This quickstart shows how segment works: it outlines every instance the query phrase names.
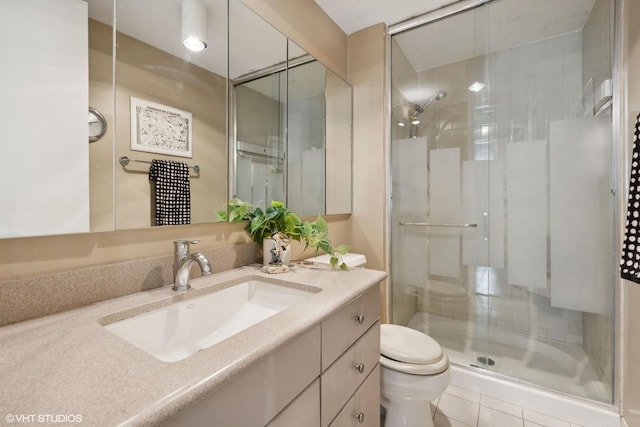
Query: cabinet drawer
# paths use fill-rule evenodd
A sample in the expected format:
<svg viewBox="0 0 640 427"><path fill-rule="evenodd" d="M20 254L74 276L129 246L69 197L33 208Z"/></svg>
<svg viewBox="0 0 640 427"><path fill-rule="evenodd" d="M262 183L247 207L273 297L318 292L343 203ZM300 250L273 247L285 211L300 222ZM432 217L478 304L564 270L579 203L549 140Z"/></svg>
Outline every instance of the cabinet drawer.
<svg viewBox="0 0 640 427"><path fill-rule="evenodd" d="M321 411L321 426L327 426L371 372L378 365L380 350L380 328L377 322L321 375L321 400L322 404Z"/></svg>
<svg viewBox="0 0 640 427"><path fill-rule="evenodd" d="M379 288L376 286L360 297L345 306L322 322L322 371L326 370L330 365L366 331L379 319L380 308L379 297Z"/></svg>
<svg viewBox="0 0 640 427"><path fill-rule="evenodd" d="M267 425L267 427L289 427L293 426L316 427L320 427L320 380L316 379L313 383Z"/></svg>
<svg viewBox="0 0 640 427"><path fill-rule="evenodd" d="M369 376L330 425L330 427L380 427L380 370L377 364Z"/></svg>
<svg viewBox="0 0 640 427"><path fill-rule="evenodd" d="M318 325L271 354L224 387L202 398L161 425L165 427L205 426L212 425L219 427L263 427L279 413L317 378L320 373L320 329Z"/></svg>

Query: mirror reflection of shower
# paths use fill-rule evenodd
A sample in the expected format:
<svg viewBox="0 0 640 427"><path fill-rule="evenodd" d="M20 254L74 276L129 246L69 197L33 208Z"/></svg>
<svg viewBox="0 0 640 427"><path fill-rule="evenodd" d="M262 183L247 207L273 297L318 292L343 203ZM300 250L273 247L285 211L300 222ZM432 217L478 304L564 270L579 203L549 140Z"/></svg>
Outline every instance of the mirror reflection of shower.
<svg viewBox="0 0 640 427"><path fill-rule="evenodd" d="M410 117L410 138L417 138L417 127L420 123L419 117L427 108L431 103L435 101L439 101L443 99L447 96L447 92L444 90L439 90L434 94L422 105L415 104L411 104L414 110Z"/></svg>

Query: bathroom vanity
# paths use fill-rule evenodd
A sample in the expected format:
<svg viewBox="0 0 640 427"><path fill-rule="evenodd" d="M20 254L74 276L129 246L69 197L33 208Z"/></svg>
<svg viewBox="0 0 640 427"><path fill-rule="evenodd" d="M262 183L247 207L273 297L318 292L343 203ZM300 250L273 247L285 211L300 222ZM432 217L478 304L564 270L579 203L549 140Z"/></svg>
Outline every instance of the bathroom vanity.
<svg viewBox="0 0 640 427"><path fill-rule="evenodd" d="M247 426L268 426L272 427L301 426L371 426L379 424L379 288L373 287L320 322L309 330L268 356L221 390L206 397L165 424L169 426L203 425L215 419L215 426L237 426L239 422Z"/></svg>
<svg viewBox="0 0 640 427"><path fill-rule="evenodd" d="M5 388L13 392L0 395L0 407L12 414L45 414L80 415L86 425L151 425L180 426L211 424L218 426L379 426L379 283L387 276L383 272L361 269L339 272L324 266L295 266L290 273L268 276L252 265L192 280L193 289L185 293L175 293L169 286L107 301L71 311L19 323L0 328L0 370ZM246 280L263 280L294 289L312 290L310 296L224 340L174 362L163 361L107 330L105 326L119 320L172 304L181 304L197 295L210 294Z"/></svg>

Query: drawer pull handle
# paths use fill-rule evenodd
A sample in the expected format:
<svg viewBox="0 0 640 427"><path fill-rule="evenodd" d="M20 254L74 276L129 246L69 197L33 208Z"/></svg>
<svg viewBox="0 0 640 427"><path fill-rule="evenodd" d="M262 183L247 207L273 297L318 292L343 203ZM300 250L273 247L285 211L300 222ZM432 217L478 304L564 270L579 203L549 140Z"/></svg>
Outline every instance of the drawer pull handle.
<svg viewBox="0 0 640 427"><path fill-rule="evenodd" d="M355 319L359 324L363 324L365 319L365 317L362 313L361 315L357 315L356 314Z"/></svg>
<svg viewBox="0 0 640 427"><path fill-rule="evenodd" d="M364 373L365 369L365 365L362 363L358 363L355 367L358 372L360 373Z"/></svg>
<svg viewBox="0 0 640 427"><path fill-rule="evenodd" d="M356 413L355 417L359 423L364 423L365 415L365 414L361 412L357 414Z"/></svg>

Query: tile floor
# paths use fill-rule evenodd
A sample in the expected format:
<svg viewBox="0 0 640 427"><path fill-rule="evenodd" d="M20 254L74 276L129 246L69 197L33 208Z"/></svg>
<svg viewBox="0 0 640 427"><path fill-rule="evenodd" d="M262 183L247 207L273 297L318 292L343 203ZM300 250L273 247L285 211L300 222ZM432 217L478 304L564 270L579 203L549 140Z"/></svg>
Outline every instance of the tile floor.
<svg viewBox="0 0 640 427"><path fill-rule="evenodd" d="M456 386L450 385L442 396L438 400L431 402L431 410L434 417L434 427L582 427L568 420L563 420L551 417L542 413L536 412L479 394Z"/></svg>

